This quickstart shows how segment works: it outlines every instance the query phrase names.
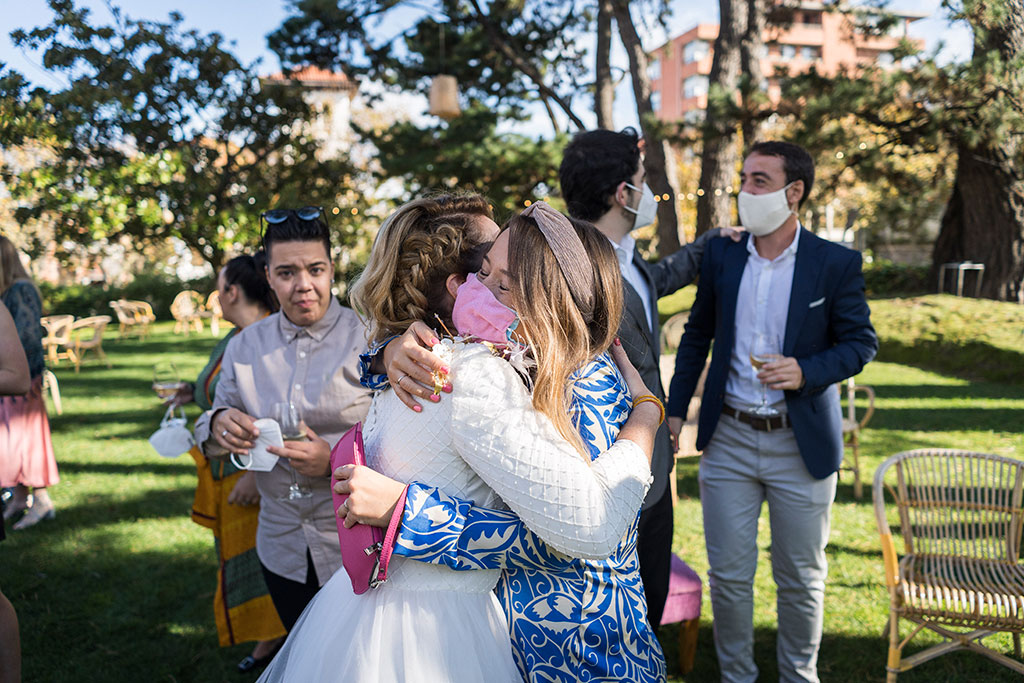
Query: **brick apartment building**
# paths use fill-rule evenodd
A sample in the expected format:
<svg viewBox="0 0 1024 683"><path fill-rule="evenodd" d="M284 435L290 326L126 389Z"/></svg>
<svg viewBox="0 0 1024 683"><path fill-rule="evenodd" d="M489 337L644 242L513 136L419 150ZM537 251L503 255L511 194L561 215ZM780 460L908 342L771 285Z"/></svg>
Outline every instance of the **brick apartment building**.
<svg viewBox="0 0 1024 683"><path fill-rule="evenodd" d="M806 70L813 64L824 74L835 74L842 66L855 67L870 64L893 65L892 51L907 34L909 25L927 14L898 13L896 25L884 35L869 35L856 31L850 19L841 13L828 10L822 2L800 2L793 10L791 23L784 27L768 27L764 33L765 51L761 61L763 72L768 80L768 94L774 102L780 98L780 86L774 77L777 67L785 67L791 75ZM720 27L716 24L699 24L655 50L651 60L652 104L659 118L664 121L693 120L707 107L708 75L711 71L714 43ZM922 39L909 39L919 49L925 47Z"/></svg>

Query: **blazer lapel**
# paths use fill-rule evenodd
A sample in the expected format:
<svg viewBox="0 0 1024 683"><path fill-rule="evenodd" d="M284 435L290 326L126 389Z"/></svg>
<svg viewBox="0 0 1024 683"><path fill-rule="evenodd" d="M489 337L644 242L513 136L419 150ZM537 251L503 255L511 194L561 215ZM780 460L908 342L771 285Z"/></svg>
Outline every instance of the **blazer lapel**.
<svg viewBox="0 0 1024 683"><path fill-rule="evenodd" d="M650 302L650 306L644 321L644 328L650 341L652 348L658 348L658 340L655 334L655 329L660 330L659 317L657 306L657 295L647 262L642 258L638 251L634 247L633 262L640 272L643 278L648 290ZM638 304L642 310L643 304L642 299L637 295ZM654 321L654 325L647 324L647 319Z"/></svg>
<svg viewBox="0 0 1024 683"><path fill-rule="evenodd" d="M634 324L637 330L648 343L653 347L651 332L645 313L642 299L630 283L623 278L624 302L624 317L632 318Z"/></svg>
<svg viewBox="0 0 1024 683"><path fill-rule="evenodd" d="M817 256L821 247L820 240L810 232L801 227L800 239L797 250L783 348L783 354L787 356L791 355L799 331L802 327L810 303L817 289L816 285L822 268L822 260Z"/></svg>
<svg viewBox="0 0 1024 683"><path fill-rule="evenodd" d="M727 347L731 354L733 336L735 328L735 314L739 287L748 257L747 242L750 238L749 233L742 242L727 244L722 264L722 272L718 283L721 320L733 322L722 330L729 335Z"/></svg>

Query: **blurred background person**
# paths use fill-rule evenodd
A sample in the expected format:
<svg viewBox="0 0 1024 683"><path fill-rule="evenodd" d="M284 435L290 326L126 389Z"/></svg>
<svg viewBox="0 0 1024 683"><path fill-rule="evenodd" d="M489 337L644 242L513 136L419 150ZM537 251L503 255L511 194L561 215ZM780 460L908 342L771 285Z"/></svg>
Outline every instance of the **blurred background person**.
<svg viewBox="0 0 1024 683"><path fill-rule="evenodd" d="M41 309L42 305L40 293L23 266L19 253L11 241L0 234L0 299L10 312L29 366L31 385L27 394L0 397L0 487L13 487L13 494L4 513L4 520L16 520L12 529L22 530L55 516L55 508L46 489L59 481L46 408L42 393L42 376L44 369L44 353L42 345Z"/></svg>
<svg viewBox="0 0 1024 683"><path fill-rule="evenodd" d="M255 649L238 663L239 672L245 673L268 663L286 633L270 597L255 550L260 498L253 472L241 471L227 459L207 459L196 446L189 451L197 465L198 484L191 514L193 521L213 531L218 558L217 588L214 598L214 612L220 646L226 647L249 641L257 641ZM176 406L194 402L204 411L212 409L224 353L230 340L245 327L277 311L277 304L265 275L265 253L261 251L254 256L242 255L231 259L219 272L217 286L223 317L235 326L213 349L208 363L193 383L186 383L170 401Z"/></svg>
<svg viewBox="0 0 1024 683"><path fill-rule="evenodd" d="M0 396L25 394L31 388L31 380L27 360L20 341L17 329L6 307L0 302ZM0 591L0 683L18 683L21 679L20 639L16 612L6 596ZM0 521L0 542L4 539L4 525ZM0 511L4 508L0 499Z"/></svg>

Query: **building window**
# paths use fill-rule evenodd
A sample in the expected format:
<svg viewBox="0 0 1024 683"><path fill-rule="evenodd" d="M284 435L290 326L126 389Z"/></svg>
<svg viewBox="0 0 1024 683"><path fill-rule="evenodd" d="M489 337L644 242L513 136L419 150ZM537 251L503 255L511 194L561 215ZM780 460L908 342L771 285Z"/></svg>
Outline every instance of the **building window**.
<svg viewBox="0 0 1024 683"><path fill-rule="evenodd" d="M820 48L813 46L802 46L800 52L801 58L808 61L817 61L820 57Z"/></svg>
<svg viewBox="0 0 1024 683"><path fill-rule="evenodd" d="M684 80L683 85L683 96L687 99L707 94L708 90L708 77L701 75L693 75Z"/></svg>
<svg viewBox="0 0 1024 683"><path fill-rule="evenodd" d="M780 46L780 57L782 61L789 61L795 58L796 54L796 46L784 44Z"/></svg>
<svg viewBox="0 0 1024 683"><path fill-rule="evenodd" d="M650 96L650 101L652 109L657 112L661 110L661 91L653 91Z"/></svg>
<svg viewBox="0 0 1024 683"><path fill-rule="evenodd" d="M691 63L702 59L706 57L710 48L709 43L705 41L697 39L686 44L683 49L683 63Z"/></svg>
<svg viewBox="0 0 1024 683"><path fill-rule="evenodd" d="M822 13L814 11L805 11L800 12L799 23L809 26L821 26L822 22Z"/></svg>
<svg viewBox="0 0 1024 683"><path fill-rule="evenodd" d="M661 60L655 60L649 63L648 70L648 76L650 80L657 80L661 78Z"/></svg>

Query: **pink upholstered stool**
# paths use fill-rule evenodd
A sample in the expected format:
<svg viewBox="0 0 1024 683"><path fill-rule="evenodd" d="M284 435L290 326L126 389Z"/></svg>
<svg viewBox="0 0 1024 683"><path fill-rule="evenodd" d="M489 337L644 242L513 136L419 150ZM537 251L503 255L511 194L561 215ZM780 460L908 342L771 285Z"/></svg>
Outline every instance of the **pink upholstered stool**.
<svg viewBox="0 0 1024 683"><path fill-rule="evenodd" d="M676 555L672 555L671 569L668 595L661 621L662 625L670 623L680 622L679 639L679 664L682 675L688 673L693 667L696 649L702 594L702 581L695 571Z"/></svg>

